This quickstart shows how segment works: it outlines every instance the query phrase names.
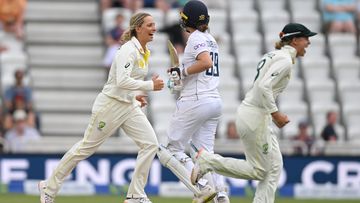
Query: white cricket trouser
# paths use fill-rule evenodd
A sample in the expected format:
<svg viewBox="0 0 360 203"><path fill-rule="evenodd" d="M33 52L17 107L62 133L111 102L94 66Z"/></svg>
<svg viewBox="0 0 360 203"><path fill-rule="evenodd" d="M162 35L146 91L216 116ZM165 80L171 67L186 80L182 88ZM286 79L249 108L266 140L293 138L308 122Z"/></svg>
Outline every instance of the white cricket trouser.
<svg viewBox="0 0 360 203"><path fill-rule="evenodd" d="M82 140L77 143L64 155L59 164L46 182L48 184L45 192L51 196L55 197L61 186L64 180L71 172L79 162L92 155L102 143L120 127L124 130L125 133L133 139L139 148L136 164L128 191L127 197L133 197L135 198L146 197L144 190L144 188L147 182L149 172L153 159L156 154L158 147L158 143L157 138L153 129L147 118L138 105L121 102L117 100L100 93L97 97L93 105L91 118Z"/></svg>
<svg viewBox="0 0 360 203"><path fill-rule="evenodd" d="M282 157L276 135L273 132L270 126L271 116L263 111L258 109L241 105L238 110L236 123L238 132L242 140L245 151L246 160L242 160L233 158L226 158L219 155L215 155L204 151L199 158L200 167L202 171L215 171L216 173L235 178L254 180L259 180L253 203L273 203L275 200L275 194L283 165Z"/></svg>
<svg viewBox="0 0 360 203"><path fill-rule="evenodd" d="M193 161L183 161L189 158L184 152L186 147L189 146L189 141L192 140L192 143L199 149L203 148L212 153L214 152L214 146L215 134L222 110L222 102L220 98L212 97L204 97L199 99L193 98L182 98L177 101L176 108L171 120L168 132L168 148L175 156L179 160L184 163L186 168L190 171L193 167ZM214 174L214 182L216 187L223 189L225 188L223 179L216 174Z"/></svg>

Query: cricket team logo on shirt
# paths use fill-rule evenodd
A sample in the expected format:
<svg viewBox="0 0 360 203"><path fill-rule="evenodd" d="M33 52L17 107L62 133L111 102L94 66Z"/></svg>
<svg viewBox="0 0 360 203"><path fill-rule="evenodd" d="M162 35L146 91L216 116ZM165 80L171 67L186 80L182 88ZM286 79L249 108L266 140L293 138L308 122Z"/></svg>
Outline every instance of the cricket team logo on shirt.
<svg viewBox="0 0 360 203"><path fill-rule="evenodd" d="M268 143L262 145L263 150L263 154L268 154Z"/></svg>
<svg viewBox="0 0 360 203"><path fill-rule="evenodd" d="M106 124L104 121L100 121L98 125L98 130L102 131L101 130L106 126Z"/></svg>
<svg viewBox="0 0 360 203"><path fill-rule="evenodd" d="M145 68L145 61L141 59L139 60L138 61L139 68L143 68L141 69Z"/></svg>

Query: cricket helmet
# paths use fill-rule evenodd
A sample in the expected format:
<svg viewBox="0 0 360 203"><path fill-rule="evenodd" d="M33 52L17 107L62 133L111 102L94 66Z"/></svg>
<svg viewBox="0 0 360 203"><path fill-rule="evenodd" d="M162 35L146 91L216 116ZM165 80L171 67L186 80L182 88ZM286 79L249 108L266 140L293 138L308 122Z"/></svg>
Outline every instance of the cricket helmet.
<svg viewBox="0 0 360 203"><path fill-rule="evenodd" d="M209 17L208 13L208 10L206 6L203 2L195 0L190 0L192 1L187 2L184 7L182 12L180 12L181 20L181 25L184 27L191 27L196 29L201 25L205 24L206 26L209 22L210 15Z"/></svg>

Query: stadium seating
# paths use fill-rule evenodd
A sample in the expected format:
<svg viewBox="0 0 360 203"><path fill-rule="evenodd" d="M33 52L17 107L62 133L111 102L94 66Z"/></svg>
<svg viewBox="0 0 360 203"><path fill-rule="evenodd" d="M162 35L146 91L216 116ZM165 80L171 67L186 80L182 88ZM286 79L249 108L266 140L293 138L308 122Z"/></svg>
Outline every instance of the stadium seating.
<svg viewBox="0 0 360 203"><path fill-rule="evenodd" d="M347 59L333 59L333 64L334 68L335 76L339 85L340 90L344 87L348 86L352 86L360 83L360 76L359 78L360 70L360 59L354 58L351 58Z"/></svg>
<svg viewBox="0 0 360 203"><path fill-rule="evenodd" d="M3 92L9 86L14 84L15 80L14 79L14 74L17 69L21 69L27 71L27 65L28 59L27 55L24 50L24 44L22 40L17 39L14 35L4 32L0 30L0 45L5 47L8 49L0 54L1 80L0 88ZM29 78L26 76L23 81L27 84L29 83Z"/></svg>
<svg viewBox="0 0 360 203"><path fill-rule="evenodd" d="M234 50L236 53L238 58L242 59L251 58L259 59L260 57L260 53L262 53L262 38L260 34L256 31L252 32L254 33L241 34L239 33L238 35L234 36Z"/></svg>
<svg viewBox="0 0 360 203"><path fill-rule="evenodd" d="M131 11L127 9L121 8L111 8L109 9L105 9L107 10L103 11L102 18L102 29L106 32L110 31L115 25L115 19L117 14L119 14L123 15L124 19L124 23L123 26L126 27L128 26L128 23L131 17Z"/></svg>
<svg viewBox="0 0 360 203"><path fill-rule="evenodd" d="M358 55L359 45L354 35L343 33L324 33L321 13L318 0L228 0L226 8L210 8L210 31L217 38L220 48L221 83L219 89L224 102L223 114L219 125L218 134L220 145L226 143L225 134L227 122L235 119L235 111L247 91L251 86L255 77L257 64L263 53L274 49L274 43L279 40L278 34L287 22L297 22L302 23L319 34L310 38L311 44L306 50L306 57L296 62L288 89L278 99L279 108L290 117L291 123L282 130L281 145L287 153L294 153L289 140L297 131L297 126L300 121L308 120L316 138L322 147L320 133L325 124L326 111L334 110L339 113L339 123L336 127L340 140L338 144L329 144L324 153L332 154L338 150L340 154L346 152L343 142L360 140L360 130L358 126L360 119L360 110L357 103L360 99L360 60ZM28 55L14 53L1 56L3 71L2 84L10 84L9 75L13 73L14 67L29 63L36 107L42 115L42 131L45 136L64 135L81 136L87 123L92 101L101 88L106 79L101 63L104 51L103 34L111 28L117 13L124 14L126 25L131 15L129 10L116 8L107 10L100 15L97 2L90 0L58 1L31 0L28 6L26 18L26 48ZM161 140L164 141L171 116L175 108L175 96L166 89L159 92L151 92L149 96L150 104L147 110L152 123ZM153 42L148 45L153 54L150 58L150 74L156 73L166 81L168 77L166 71L170 64L166 43L168 36L157 32ZM178 21L179 9L172 9L167 13L151 8L145 8L141 11L149 12L154 16L158 31L161 27ZM14 49L22 50L22 45L11 43ZM56 95L67 95L57 100ZM82 99L76 99L76 95L82 95ZM74 105L64 105L70 101Z"/></svg>
<svg viewBox="0 0 360 203"><path fill-rule="evenodd" d="M289 2L289 4L293 22L298 22L306 25L309 29L314 31L317 32L321 32L322 29L321 16L317 9L317 0L292 0L287 2Z"/></svg>
<svg viewBox="0 0 360 203"><path fill-rule="evenodd" d="M35 1L29 1L26 16L26 32L27 52L29 56L29 61L30 71L33 81L33 90L35 107L39 112L41 116L41 131L44 136L53 136L58 135L67 136L81 136L87 124L91 110L91 106L95 98L105 81L106 77L102 65L102 59L104 52L103 41L97 2L88 0L66 1Z"/></svg>

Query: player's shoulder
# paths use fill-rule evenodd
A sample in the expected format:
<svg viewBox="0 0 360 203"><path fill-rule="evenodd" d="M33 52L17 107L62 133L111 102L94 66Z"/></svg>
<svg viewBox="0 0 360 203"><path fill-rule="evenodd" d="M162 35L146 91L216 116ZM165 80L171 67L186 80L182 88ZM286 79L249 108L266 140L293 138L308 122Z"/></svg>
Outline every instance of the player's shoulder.
<svg viewBox="0 0 360 203"><path fill-rule="evenodd" d="M205 33L198 31L194 31L189 37L188 41L191 42L206 41L207 38L206 37Z"/></svg>
<svg viewBox="0 0 360 203"><path fill-rule="evenodd" d="M262 61L267 64L271 66L272 64L276 63L278 64L279 62L287 67L291 67L292 62L291 57L281 52L281 50L275 50L264 54L261 60Z"/></svg>
<svg viewBox="0 0 360 203"><path fill-rule="evenodd" d="M130 41L129 41L125 43L119 47L116 53L116 54L120 55L118 54L125 55L123 54L128 55L136 54L136 46Z"/></svg>
<svg viewBox="0 0 360 203"><path fill-rule="evenodd" d="M195 32L190 35L187 44L192 47L196 50L201 47L215 48L219 48L218 47L217 43L214 37L210 34L206 32L195 31Z"/></svg>
<svg viewBox="0 0 360 203"><path fill-rule="evenodd" d="M126 50L131 50L135 48L135 44L130 40L120 46L119 49L119 50L123 50L121 49Z"/></svg>
<svg viewBox="0 0 360 203"><path fill-rule="evenodd" d="M287 53L280 49L281 50L276 50L266 53L265 56L271 59L276 60L280 60L291 59L291 56Z"/></svg>

